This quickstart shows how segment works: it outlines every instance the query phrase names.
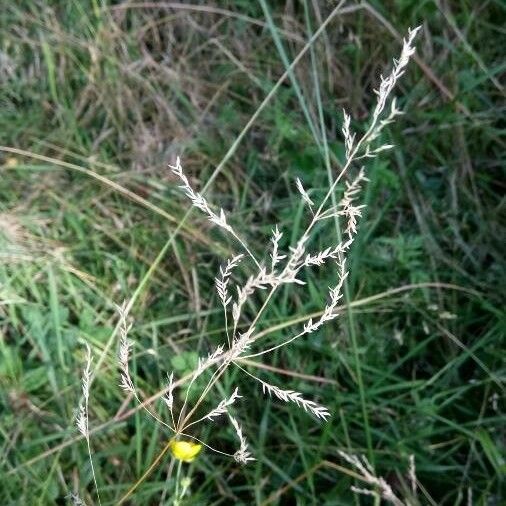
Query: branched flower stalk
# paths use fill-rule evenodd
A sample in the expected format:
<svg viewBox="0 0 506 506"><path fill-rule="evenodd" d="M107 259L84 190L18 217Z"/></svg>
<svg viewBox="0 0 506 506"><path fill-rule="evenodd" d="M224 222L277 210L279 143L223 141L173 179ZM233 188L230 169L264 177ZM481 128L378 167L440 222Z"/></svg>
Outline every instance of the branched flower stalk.
<svg viewBox="0 0 506 506"><path fill-rule="evenodd" d="M351 246L357 231L357 221L361 214L362 206L357 206L354 202L360 191L362 183L366 181L365 170L362 166L356 177L346 184L345 192L337 208L326 207L328 201L340 181L353 163L365 157L370 158L392 146L386 144L372 149L371 144L379 135L382 129L399 114L395 100L391 102L390 111L386 117L381 117L387 105L387 100L397 81L401 77L410 58L414 53L414 40L419 28L409 31L408 36L404 41L400 59L394 61L393 69L387 78L381 78L377 103L372 115L372 121L364 135L357 141L351 130L351 119L345 112L343 129L347 157L341 171L314 212L310 223L288 255L279 255L279 244L281 235L277 226L273 232L272 238L271 269L261 265L256 274L251 275L243 286L238 286L236 299L232 303L233 328L231 345L225 354L222 362L194 406L191 415L205 398L210 389L230 364L239 365L241 358L249 358L266 354L303 336L314 332L337 316L335 309L342 295L342 288L347 275L344 256ZM319 266L332 258L338 262L338 277L336 285L329 290L330 301L317 321L308 320L304 325L302 331L274 346L248 355L244 354L257 342L254 331L256 324L279 286L290 283L305 284L298 276L303 267ZM337 216L346 219L345 239L342 243L313 254L306 252L312 230L317 223L332 216ZM256 314L247 331L237 335L237 329L245 302L258 290L263 290L270 289L262 306ZM257 378L264 390L285 401L298 402L302 408L314 413L307 401L302 403L300 394L268 384ZM313 210L314 203L299 180L296 185L305 203ZM285 265L281 271L275 268L286 258ZM190 415L186 415L183 424L190 423ZM327 412L323 410L317 413L325 413L321 418L326 418ZM191 198L192 193L186 190L187 195ZM227 291L226 303L230 302ZM179 159L177 165L182 170Z"/></svg>
<svg viewBox="0 0 506 506"><path fill-rule="evenodd" d="M339 455L348 463L355 468L358 472L363 482L364 482L372 488L367 488L352 486L351 489L356 494L371 496L382 499L396 506L411 506L411 502L401 500L393 491L391 487L384 478L376 474L373 468L365 456L352 455L342 451L338 451ZM411 455L410 460L409 476L413 495L416 499L416 478L414 466L414 459Z"/></svg>
<svg viewBox="0 0 506 506"><path fill-rule="evenodd" d="M237 367L255 381L265 393L305 410L317 419L325 421L330 415L329 411L315 401L306 399L298 392L270 384L244 369L242 360L265 355L315 332L338 316L337 306L343 295L343 286L347 276L346 256L357 234L357 226L363 206L355 203L366 180L365 168L357 162L374 157L393 146L386 144L374 146L382 130L400 114L394 98L387 106L392 91L414 52L414 40L420 28L408 31L399 59L394 61L393 68L389 75L381 80L377 95L377 100L367 131L358 139L351 127L351 117L344 111L342 131L344 138L346 158L339 173L318 204L297 178L295 185L304 203L310 210L309 224L296 242L285 251L281 251L282 234L277 226L272 230L270 258L258 261L245 242L236 232L223 209L215 210L202 195L193 189L178 157L174 165L168 166L182 183L180 187L193 205L204 213L210 221L237 240L253 263L256 269L244 283L237 282L234 290L229 290L239 262L245 262L243 255L239 254L228 260L215 280L218 297L224 312L227 343L219 346L205 358L201 359L190 380L183 403L176 417L174 398L174 376L170 373L168 392L163 401L169 410L172 423L167 423L144 406L132 380L128 365L131 349L128 335L130 328L127 322L126 305L118 308L121 323L120 330L119 364L122 388L138 402L155 419L173 434L172 442L183 436L191 438L210 448L207 444L186 432L191 427L194 432L198 424L213 421L217 416L227 415L241 446L231 457L243 464L253 460L241 426L230 410L240 398L237 389L204 416L196 416L201 405L208 397L209 393L230 366ZM304 286L304 269L321 267L331 262L336 266L336 282L329 288L328 301L319 318L306 320L299 331L267 347L256 332L261 317L279 288L286 285ZM310 251L313 231L317 224L325 225L325 220L336 217L346 222L343 240L320 251ZM358 165L356 176L346 181L343 197L337 205L329 205L329 201L340 183L353 165ZM208 370L214 370L192 406L188 406L189 390L196 385L196 380ZM248 301L265 293L263 302L252 318L246 318L244 310ZM366 461L349 457L348 461L372 478L373 474ZM383 486L382 495L395 504L395 497L382 480L370 484ZM211 448L219 453L230 454Z"/></svg>

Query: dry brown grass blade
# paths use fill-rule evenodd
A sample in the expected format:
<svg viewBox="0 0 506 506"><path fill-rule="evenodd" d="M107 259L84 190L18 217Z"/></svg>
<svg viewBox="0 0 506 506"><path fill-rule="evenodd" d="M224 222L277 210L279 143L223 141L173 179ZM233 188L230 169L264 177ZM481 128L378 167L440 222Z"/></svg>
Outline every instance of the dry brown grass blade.
<svg viewBox="0 0 506 506"><path fill-rule="evenodd" d="M0 151L27 157L49 163L79 172L97 180L117 192L125 196L131 200L161 216L171 223L178 225L180 220L154 204L128 189L104 176L79 165L71 163L22 149L4 146L0 146ZM186 233L194 239L203 244L214 248L217 246L207 236L185 225ZM20 167L7 167L7 169L12 170Z"/></svg>
<svg viewBox="0 0 506 506"><path fill-rule="evenodd" d="M169 9L182 10L212 14L216 14L240 20L264 28L268 28L267 23L243 14L226 9L209 5L204 5L190 4L178 2L133 2L109 7L110 11L119 11L137 9ZM294 33L279 28L279 32L288 39L303 43L305 42L303 38Z"/></svg>
<svg viewBox="0 0 506 506"><path fill-rule="evenodd" d="M287 376L306 380L307 381L320 383L325 384L329 384L337 386L339 385L337 381L327 378L319 376L303 374L296 371L289 370L276 367L270 365L247 359L238 359L237 362L246 365L266 370L272 372Z"/></svg>

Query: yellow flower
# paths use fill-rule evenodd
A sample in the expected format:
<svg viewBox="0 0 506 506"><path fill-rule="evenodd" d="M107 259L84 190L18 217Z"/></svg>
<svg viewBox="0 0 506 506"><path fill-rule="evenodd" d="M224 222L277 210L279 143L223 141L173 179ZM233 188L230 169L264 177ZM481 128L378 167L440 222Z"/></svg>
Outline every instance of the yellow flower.
<svg viewBox="0 0 506 506"><path fill-rule="evenodd" d="M169 447L172 454L175 458L180 460L184 462L192 462L200 452L202 449L202 445L189 441L177 441L173 439L169 443Z"/></svg>

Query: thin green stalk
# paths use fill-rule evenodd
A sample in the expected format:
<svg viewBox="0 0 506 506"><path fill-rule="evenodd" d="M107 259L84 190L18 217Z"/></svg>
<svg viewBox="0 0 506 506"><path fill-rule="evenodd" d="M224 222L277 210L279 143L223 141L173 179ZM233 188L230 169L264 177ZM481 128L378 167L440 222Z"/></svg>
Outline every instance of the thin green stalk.
<svg viewBox="0 0 506 506"><path fill-rule="evenodd" d="M175 497L174 504L179 504L179 487L181 472L182 465L182 461L180 461L179 460L176 474L175 493Z"/></svg>
<svg viewBox="0 0 506 506"><path fill-rule="evenodd" d="M137 480L122 498L118 501L117 506L119 506L124 503L143 482L157 465L170 448L170 441L168 441L162 450L142 476Z"/></svg>
<svg viewBox="0 0 506 506"><path fill-rule="evenodd" d="M90 465L92 471L92 475L95 487L98 500L99 506L101 505L101 501L98 484L94 467L92 455L91 451L91 447L89 435L86 439L88 454Z"/></svg>

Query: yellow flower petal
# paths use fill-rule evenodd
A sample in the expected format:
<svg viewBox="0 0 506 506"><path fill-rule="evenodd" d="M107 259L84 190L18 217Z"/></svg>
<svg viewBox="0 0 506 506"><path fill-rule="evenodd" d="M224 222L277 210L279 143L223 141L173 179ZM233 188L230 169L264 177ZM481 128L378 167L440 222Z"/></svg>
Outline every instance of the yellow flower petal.
<svg viewBox="0 0 506 506"><path fill-rule="evenodd" d="M202 449L202 445L189 441L181 441L171 440L169 443L169 447L172 454L175 458L180 460L184 462L192 462Z"/></svg>

